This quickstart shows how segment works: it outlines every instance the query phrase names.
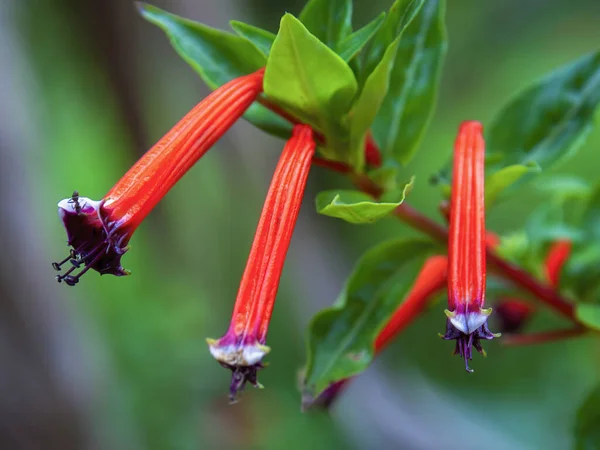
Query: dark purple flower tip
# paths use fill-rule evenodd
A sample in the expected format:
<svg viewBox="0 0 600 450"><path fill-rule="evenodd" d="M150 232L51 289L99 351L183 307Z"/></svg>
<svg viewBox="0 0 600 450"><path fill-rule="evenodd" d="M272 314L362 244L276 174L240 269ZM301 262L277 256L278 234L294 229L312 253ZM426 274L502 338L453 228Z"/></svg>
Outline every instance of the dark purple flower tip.
<svg viewBox="0 0 600 450"><path fill-rule="evenodd" d="M466 371L471 373L475 371L468 366L469 360L472 360L472 349L474 346L476 350L484 356L486 356L486 352L482 347L480 342L482 339L489 340L500 337L500 333L492 333L488 327L487 322L483 322L479 327L470 333L465 333L454 325L452 319L447 318L446 335L439 335L446 340L456 340L456 345L454 353L464 358Z"/></svg>
<svg viewBox="0 0 600 450"><path fill-rule="evenodd" d="M262 389L264 387L257 381L257 372L265 367L264 363L259 362L255 364L248 366L231 365L226 363L220 362L222 366L232 371L232 377L230 387L229 399L231 404L236 403L238 396L245 388L247 382L256 388Z"/></svg>
<svg viewBox="0 0 600 450"><path fill-rule="evenodd" d="M62 266L69 262L71 266L62 274L56 276L57 281L73 286L78 283L80 277L90 269L94 269L101 274L110 274L121 276L130 274L120 264L121 257L127 250L127 244L131 233L119 229L114 222L109 221L102 215L102 207L103 201L94 201L85 197L80 197L76 190L71 197L60 201L58 205L58 213L67 232L68 244L72 248L68 256L61 261L52 263L53 268L58 271L62 271ZM78 273L73 274L77 269L81 269Z"/></svg>

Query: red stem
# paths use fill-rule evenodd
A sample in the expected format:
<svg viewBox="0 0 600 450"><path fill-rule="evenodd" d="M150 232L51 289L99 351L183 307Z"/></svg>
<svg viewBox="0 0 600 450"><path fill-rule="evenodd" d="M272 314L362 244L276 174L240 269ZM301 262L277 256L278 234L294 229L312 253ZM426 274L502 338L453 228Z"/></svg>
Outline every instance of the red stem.
<svg viewBox="0 0 600 450"><path fill-rule="evenodd" d="M510 346L518 346L559 341L581 336L590 331L583 327L582 327L563 330L552 330L552 331L520 335L505 335L502 340L502 344Z"/></svg>
<svg viewBox="0 0 600 450"><path fill-rule="evenodd" d="M550 286L537 280L521 268L501 258L487 245L487 261L492 269L501 276L511 281L517 286L528 292L554 310L573 322L578 323L574 313L574 307L572 302L562 296ZM435 222L405 202L394 210L394 215L407 224L442 243L447 244L448 238L448 232L447 228ZM345 164L326 160L317 157L312 159L315 164L349 176L356 187L377 199L384 191L365 174L354 174L351 167ZM258 100L262 105L294 124L300 123L297 119L271 102L262 95ZM315 132L315 139L322 143L325 141L323 135ZM375 146L374 141L370 141L369 146Z"/></svg>

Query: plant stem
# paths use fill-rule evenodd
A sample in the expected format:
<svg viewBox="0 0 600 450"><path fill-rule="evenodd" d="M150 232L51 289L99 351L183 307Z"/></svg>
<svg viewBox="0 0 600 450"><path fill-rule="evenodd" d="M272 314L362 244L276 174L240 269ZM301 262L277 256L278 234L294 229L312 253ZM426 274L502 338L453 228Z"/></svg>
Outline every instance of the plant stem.
<svg viewBox="0 0 600 450"><path fill-rule="evenodd" d="M583 327L578 327L576 328L561 330L556 330L531 334L515 335L506 335L502 340L503 345L512 346L518 346L551 342L559 341L581 336L590 331Z"/></svg>
<svg viewBox="0 0 600 450"><path fill-rule="evenodd" d="M575 316L573 302L561 296L560 293L545 283L538 280L521 268L497 255L493 250L487 247L487 260L491 268L501 276L532 295L543 303L574 323L579 323ZM404 202L394 210L393 214L399 219L414 228L428 235L432 238L444 244L448 242L448 231L446 227L439 224ZM353 168L344 163L326 160L315 156L312 162L318 165L348 176L357 188L377 199L382 195L383 191L381 187L374 182L365 174L354 173ZM294 124L301 122L262 95L257 102ZM315 132L315 139L323 144L326 140L322 134ZM373 140L371 151L376 147Z"/></svg>

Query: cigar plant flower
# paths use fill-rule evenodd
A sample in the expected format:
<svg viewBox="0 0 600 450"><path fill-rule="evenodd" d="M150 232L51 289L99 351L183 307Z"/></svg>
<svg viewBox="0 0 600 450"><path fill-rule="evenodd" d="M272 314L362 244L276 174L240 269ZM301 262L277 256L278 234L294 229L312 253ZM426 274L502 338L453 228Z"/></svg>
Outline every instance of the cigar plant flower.
<svg viewBox="0 0 600 450"><path fill-rule="evenodd" d="M121 276L130 274L121 265L121 258L128 249L129 240L142 221L176 183L215 143L245 112L262 91L263 69L255 73L232 80L209 95L187 114L148 151L129 170L99 202L80 196L76 190L71 197L58 202L58 213L67 233L67 242L71 249L67 258L52 264L55 270L61 271L66 264L67 269L55 278L73 287L88 270L93 269L100 273Z"/></svg>
<svg viewBox="0 0 600 450"><path fill-rule="evenodd" d="M227 333L218 340L208 339L209 349L214 358L225 367L232 370L232 380L230 388L230 399L234 401L239 391L243 389L247 382L256 387L260 387L257 378L257 371L264 367L262 359L271 350L266 345L266 337L285 259L299 211L316 145L311 127L304 125L296 125L290 138L284 148L274 173L267 195L234 306L231 322Z"/></svg>
<svg viewBox="0 0 600 450"><path fill-rule="evenodd" d="M446 334L442 337L447 340L456 340L455 353L464 358L466 371L472 372L468 363L472 358L472 348L485 355L480 341L492 339L500 335L491 333L486 323L492 309L484 309L486 281L486 238L484 192L485 172L484 174L485 146L482 134L482 125L478 122L470 121L462 123L455 143L450 211L448 254L448 308L445 312L447 317Z"/></svg>

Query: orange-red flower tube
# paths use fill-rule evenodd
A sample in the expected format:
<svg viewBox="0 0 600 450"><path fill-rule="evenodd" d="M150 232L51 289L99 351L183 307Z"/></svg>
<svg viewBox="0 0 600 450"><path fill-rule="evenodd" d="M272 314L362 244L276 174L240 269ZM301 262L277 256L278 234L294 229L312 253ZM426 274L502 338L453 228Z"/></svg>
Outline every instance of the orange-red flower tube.
<svg viewBox="0 0 600 450"><path fill-rule="evenodd" d="M265 345L267 332L286 255L297 219L316 145L311 128L305 125L296 125L283 151L273 176L238 292L229 329L225 335L219 340L208 339L209 349L214 358L233 372L230 390L230 397L232 401L247 382L257 387L257 371L263 367L262 358L271 350Z"/></svg>
<svg viewBox="0 0 600 450"><path fill-rule="evenodd" d="M480 339L492 339L498 336L490 332L487 325L487 319L492 309L484 309L486 276L486 242L484 188L485 177L484 168L485 146L482 134L482 127L479 122L469 121L461 125L455 145L454 154L450 215L448 254L448 304L446 333L442 338L456 341L455 353L464 358L466 371L472 372L467 362L472 358L473 345L479 352L484 353L480 343Z"/></svg>
<svg viewBox="0 0 600 450"><path fill-rule="evenodd" d="M567 240L558 240L552 244L546 257L544 265L546 278L550 285L555 288L559 287L561 271L569 257L571 253L572 245L571 241Z"/></svg>
<svg viewBox="0 0 600 450"><path fill-rule="evenodd" d="M58 212L67 233L68 245L73 248L63 261L52 263L57 272L70 261L70 266L64 273L57 276L57 280L72 286L91 268L102 274L125 275L129 273L121 265L121 258L128 248L128 243L134 231L148 214L174 185L244 113L262 91L264 68L255 73L235 79L217 89L202 101L187 114L147 152L137 162L100 201L93 201L76 193L58 203ZM78 274L72 273L82 267Z"/></svg>

